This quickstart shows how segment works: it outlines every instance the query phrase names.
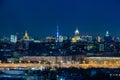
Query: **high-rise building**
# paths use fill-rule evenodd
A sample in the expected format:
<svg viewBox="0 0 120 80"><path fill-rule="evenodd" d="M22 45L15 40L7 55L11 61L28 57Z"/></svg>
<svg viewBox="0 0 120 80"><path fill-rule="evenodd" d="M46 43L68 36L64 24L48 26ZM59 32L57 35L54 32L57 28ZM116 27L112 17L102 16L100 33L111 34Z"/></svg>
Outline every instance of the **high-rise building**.
<svg viewBox="0 0 120 80"><path fill-rule="evenodd" d="M104 51L104 44L99 44L99 51Z"/></svg>
<svg viewBox="0 0 120 80"><path fill-rule="evenodd" d="M23 38L25 40L29 40L30 38L27 31L25 31L25 34Z"/></svg>
<svg viewBox="0 0 120 80"><path fill-rule="evenodd" d="M76 28L74 37L72 38L72 42L76 42L81 40L78 28Z"/></svg>
<svg viewBox="0 0 120 80"><path fill-rule="evenodd" d="M79 36L79 31L77 27L75 31L75 36Z"/></svg>
<svg viewBox="0 0 120 80"><path fill-rule="evenodd" d="M23 36L23 40L25 45L24 48L25 50L29 49L29 43L31 40L29 36L27 31L25 31L25 35Z"/></svg>
<svg viewBox="0 0 120 80"><path fill-rule="evenodd" d="M17 36L16 35L12 35L10 36L10 40L12 43L16 43L17 41Z"/></svg>
<svg viewBox="0 0 120 80"><path fill-rule="evenodd" d="M97 38L98 43L99 42L101 42L101 37L99 35Z"/></svg>
<svg viewBox="0 0 120 80"><path fill-rule="evenodd" d="M116 39L116 42L120 42L120 38L118 36Z"/></svg>
<svg viewBox="0 0 120 80"><path fill-rule="evenodd" d="M81 40L87 42L91 42L92 40L92 36L86 35L88 36L81 36Z"/></svg>
<svg viewBox="0 0 120 80"><path fill-rule="evenodd" d="M45 42L56 42L56 38L52 36L49 36L45 38Z"/></svg>
<svg viewBox="0 0 120 80"><path fill-rule="evenodd" d="M111 42L112 41L112 37L110 35L108 31L107 30L104 38L105 43L106 42Z"/></svg>
<svg viewBox="0 0 120 80"><path fill-rule="evenodd" d="M104 36L109 37L110 36L108 31L106 31L106 35Z"/></svg>
<svg viewBox="0 0 120 80"><path fill-rule="evenodd" d="M59 36L59 42L63 42L64 38L63 36Z"/></svg>

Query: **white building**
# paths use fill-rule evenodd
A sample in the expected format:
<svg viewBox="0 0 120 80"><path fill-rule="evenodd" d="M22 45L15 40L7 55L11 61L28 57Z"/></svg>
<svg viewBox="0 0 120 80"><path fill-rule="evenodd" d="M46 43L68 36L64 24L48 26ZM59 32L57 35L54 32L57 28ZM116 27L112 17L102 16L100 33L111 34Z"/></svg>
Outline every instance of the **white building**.
<svg viewBox="0 0 120 80"><path fill-rule="evenodd" d="M10 36L10 40L12 43L16 43L17 41L17 35L12 35Z"/></svg>

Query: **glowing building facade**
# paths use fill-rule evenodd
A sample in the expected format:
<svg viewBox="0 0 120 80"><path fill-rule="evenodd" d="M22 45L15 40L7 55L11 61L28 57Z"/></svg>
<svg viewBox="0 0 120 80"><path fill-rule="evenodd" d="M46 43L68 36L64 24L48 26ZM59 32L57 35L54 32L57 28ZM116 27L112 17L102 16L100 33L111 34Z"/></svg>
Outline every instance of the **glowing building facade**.
<svg viewBox="0 0 120 80"><path fill-rule="evenodd" d="M108 31L106 31L106 35L104 36L109 37L110 36Z"/></svg>
<svg viewBox="0 0 120 80"><path fill-rule="evenodd" d="M99 42L101 42L101 37L99 35L97 38L98 43Z"/></svg>
<svg viewBox="0 0 120 80"><path fill-rule="evenodd" d="M81 40L87 42L92 42L92 36L86 35L88 36L81 36Z"/></svg>
<svg viewBox="0 0 120 80"><path fill-rule="evenodd" d="M108 31L107 30L104 38L105 43L106 42L111 42L113 39L110 35Z"/></svg>
<svg viewBox="0 0 120 80"><path fill-rule="evenodd" d="M30 38L27 31L26 31L24 36L23 39L25 40L29 40Z"/></svg>
<svg viewBox="0 0 120 80"><path fill-rule="evenodd" d="M10 36L10 40L12 43L16 43L17 41L17 36L16 35L12 35Z"/></svg>
<svg viewBox="0 0 120 80"><path fill-rule="evenodd" d="M29 44L30 38L27 31L25 31L25 36L24 34L23 38L25 45L25 50L29 49Z"/></svg>
<svg viewBox="0 0 120 80"><path fill-rule="evenodd" d="M74 37L72 38L72 42L77 42L81 40L78 28L76 28Z"/></svg>

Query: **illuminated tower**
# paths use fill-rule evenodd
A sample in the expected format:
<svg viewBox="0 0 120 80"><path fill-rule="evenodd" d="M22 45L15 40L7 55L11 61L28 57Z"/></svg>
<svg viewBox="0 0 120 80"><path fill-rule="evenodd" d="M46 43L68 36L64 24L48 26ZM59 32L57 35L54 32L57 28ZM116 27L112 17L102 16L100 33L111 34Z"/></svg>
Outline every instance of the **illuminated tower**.
<svg viewBox="0 0 120 80"><path fill-rule="evenodd" d="M109 37L110 36L108 31L106 31L106 35L104 36Z"/></svg>
<svg viewBox="0 0 120 80"><path fill-rule="evenodd" d="M59 26L57 26L57 30L56 37L59 38Z"/></svg>
<svg viewBox="0 0 120 80"><path fill-rule="evenodd" d="M104 38L105 43L106 42L111 42L112 40L112 35L111 37L108 31L107 30Z"/></svg>
<svg viewBox="0 0 120 80"><path fill-rule="evenodd" d="M81 40L78 28L76 28L74 37L72 38L72 42L76 42Z"/></svg>
<svg viewBox="0 0 120 80"><path fill-rule="evenodd" d="M59 26L57 26L56 38L56 42L59 42Z"/></svg>
<svg viewBox="0 0 120 80"><path fill-rule="evenodd" d="M26 30L25 32L25 34L23 38L23 39L28 40L30 39L28 34Z"/></svg>
<svg viewBox="0 0 120 80"><path fill-rule="evenodd" d="M75 36L79 36L79 31L77 27L75 31Z"/></svg>
<svg viewBox="0 0 120 80"><path fill-rule="evenodd" d="M24 47L25 50L29 49L29 44L30 38L27 31L26 30L23 38L25 46Z"/></svg>

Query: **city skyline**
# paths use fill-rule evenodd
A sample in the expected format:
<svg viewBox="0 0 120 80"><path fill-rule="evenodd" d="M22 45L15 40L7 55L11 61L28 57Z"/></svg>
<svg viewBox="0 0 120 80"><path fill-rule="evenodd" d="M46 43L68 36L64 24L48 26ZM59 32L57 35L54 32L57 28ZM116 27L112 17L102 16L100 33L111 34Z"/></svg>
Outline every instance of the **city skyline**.
<svg viewBox="0 0 120 80"><path fill-rule="evenodd" d="M74 35L74 31L76 27L78 27L81 35L91 35L93 36L104 35L106 30L107 30L114 36L119 36L120 17L119 12L120 14L120 7L119 3L120 3L118 0L102 0L98 1L94 0L90 1L89 0L81 1L77 0L73 1L63 1L65 0L58 1L54 0L48 1L50 0L44 1L35 0L37 1L27 0L17 0L19 1L14 0L8 1L10 0L1 0L0 3L0 36L4 35L8 35L17 33L24 34L24 31L27 30L31 36L40 37L44 38L46 36L50 36L55 34L56 32L56 27L58 24L59 28L60 35L67 35L71 36Z"/></svg>
<svg viewBox="0 0 120 80"><path fill-rule="evenodd" d="M120 37L120 36L115 36L113 35L107 30L103 33L105 34L103 35L100 34L95 36L93 35L85 34L81 34L78 27L77 26L73 32L72 33L74 34L70 35L61 35L59 31L59 26L56 27L56 33L55 31L53 35L43 36L45 37L38 36L32 35L34 36L28 35L30 34L29 31L25 30L24 32L20 32L7 35L4 35L0 36L0 38L7 38L14 35L15 36L19 37L21 39L25 37L23 36L27 36L26 35L30 37L28 38L35 39L33 38L38 39L45 39L47 37L53 37L57 39L58 38L61 36L64 36L72 38L76 35L76 33L77 31L80 37L89 36L93 37L94 39L99 37L104 38L105 36L108 37L110 36L115 38L116 37L116 38L119 37Z"/></svg>
<svg viewBox="0 0 120 80"><path fill-rule="evenodd" d="M119 32L120 26L120 0L0 0L0 80L104 80L120 80L120 30Z"/></svg>

